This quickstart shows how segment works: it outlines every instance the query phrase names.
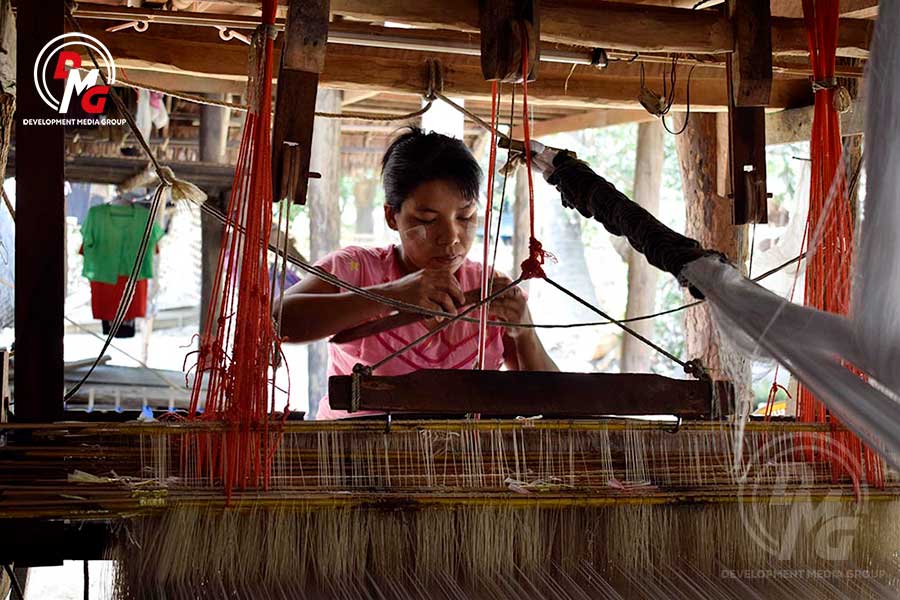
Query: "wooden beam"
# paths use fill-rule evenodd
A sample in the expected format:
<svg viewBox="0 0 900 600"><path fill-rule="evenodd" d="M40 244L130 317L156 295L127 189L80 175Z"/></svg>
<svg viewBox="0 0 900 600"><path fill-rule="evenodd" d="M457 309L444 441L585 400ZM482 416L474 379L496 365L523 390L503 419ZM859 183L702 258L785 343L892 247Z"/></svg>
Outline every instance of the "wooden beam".
<svg viewBox="0 0 900 600"><path fill-rule="evenodd" d="M603 1L575 0L544 0L541 4L541 41L591 48L598 47L628 51L715 54L730 53L733 48L733 35L727 17L716 10L698 10ZM389 21L411 25L420 28L440 29L466 33L477 33L479 28L477 0L465 0L449 3L444 0L387 0L376 2L369 0L333 0L331 4L332 21L337 16L353 20L374 23ZM772 20L773 52L778 53L808 53L802 18L781 18ZM872 23L862 19L845 19L839 28L838 55L858 55L867 53L872 33ZM80 4L79 10L112 11L113 6ZM116 13L141 14L148 10L115 8ZM230 3L258 7L258 0L238 0ZM190 13L184 12L178 18L191 19ZM215 20L216 15L203 14L203 18Z"/></svg>
<svg viewBox="0 0 900 600"><path fill-rule="evenodd" d="M17 421L46 422L60 420L63 410L63 315L65 308L65 214L64 187L64 127L60 125L24 125L24 119L51 119L62 117L43 102L31 80L23 76L17 92L16 131L17 152L21 167L17 173L15 296L15 416ZM17 70L20 75L32 73L38 53L50 40L63 33L64 0L48 0L40 3L30 2L19 3L17 18ZM61 99L63 90L62 81L47 77L47 83L56 97Z"/></svg>
<svg viewBox="0 0 900 600"><path fill-rule="evenodd" d="M737 107L758 106L767 106L770 98L773 74L771 27L768 3L757 0L728 0L727 10L733 26L734 38L734 52L728 57L733 102Z"/></svg>
<svg viewBox="0 0 900 600"><path fill-rule="evenodd" d="M74 156L65 156L65 179L71 182L84 182L117 185L147 168L148 162L145 158L127 157L95 157L82 155ZM234 174L234 165L197 162L166 161L166 165L171 167L177 176L193 183L202 189L211 191L226 189L231 186ZM16 176L18 169L22 169L22 175L28 170L27 163L18 163L16 148L11 148L7 168L7 176ZM17 141L20 148L23 142ZM18 158L21 162L21 153Z"/></svg>
<svg viewBox="0 0 900 600"><path fill-rule="evenodd" d="M873 19L877 17L878 9L878 0L840 0L840 17L850 19ZM771 11L773 16L787 17L792 18L802 18L803 14L802 7L802 3L798 0L771 0Z"/></svg>
<svg viewBox="0 0 900 600"><path fill-rule="evenodd" d="M629 123L640 123L654 120L657 118L643 110L613 109L594 109L574 114L535 122L531 131L531 135L536 138L552 134L594 128L599 128ZM512 135L519 140L523 137L521 125L516 125L513 130Z"/></svg>
<svg viewBox="0 0 900 600"><path fill-rule="evenodd" d="M814 109L813 105L804 107L773 112L766 114L766 145L772 145L810 141ZM864 135L866 108L864 99L858 98L854 100L850 111L840 115L842 137L846 137Z"/></svg>
<svg viewBox="0 0 900 600"><path fill-rule="evenodd" d="M716 54L731 52L733 47L731 27L727 18L718 11L685 9L660 6L637 5L615 2L579 0L544 0L541 4L541 41L642 52L673 52ZM442 0L389 0L378 2L367 0L333 0L332 14L370 22L389 20L421 27L472 32L478 31L478 14L476 0L469 0L447 3ZM776 53L807 52L806 34L796 37L796 31L803 28L802 19L775 19L772 24L773 49ZM852 23L847 26L842 25L839 32L839 47L848 51L867 51L872 31L869 27Z"/></svg>
<svg viewBox="0 0 900 600"><path fill-rule="evenodd" d="M342 102L342 106L347 107L367 100L379 95L380 92L369 90L358 90L345 93Z"/></svg>
<svg viewBox="0 0 900 600"><path fill-rule="evenodd" d="M221 43L215 30L207 31L187 26L155 25L145 33L121 32L110 34L103 29L107 23L96 20L85 20L85 32L98 38L109 47L119 66L127 68L131 77L138 81L140 70L240 80L247 78L247 50L241 45ZM438 58L444 67L444 92L471 98L489 98L490 86L483 78L477 57L358 47L343 45L328 46L325 68L320 78L320 85L342 89L423 93L428 83L427 58ZM640 64L614 63L602 71L578 69L569 77L570 68L561 64L544 64L541 69L541 78L529 87L530 97L536 104L543 103L590 107L634 107L640 88ZM701 110L724 106L727 102L721 69L696 67L692 79L691 92L692 108ZM773 88L771 105L777 107L790 107L810 103L809 82L802 80L777 80ZM679 68L675 109L683 108L686 95L687 70ZM659 81L667 67L660 64L647 64L645 70L647 81Z"/></svg>
<svg viewBox="0 0 900 600"><path fill-rule="evenodd" d="M201 293L199 309L199 331L206 332L208 310L212 297L218 266L218 258L224 230L223 224L206 212L201 211ZM214 164L226 163L226 154L230 115L230 109L215 106L203 105L200 110L199 143L199 155L201 161ZM224 214L228 214L228 200L225 189L219 189L216 194L206 199ZM211 98L217 100L224 100L222 94Z"/></svg>
<svg viewBox="0 0 900 600"><path fill-rule="evenodd" d="M492 415L527 416L539 414L569 416L674 414L686 418L709 418L713 411L713 384L692 380L678 380L651 374L578 373L509 371L421 370L406 375L361 377L359 410L448 414L482 413ZM336 376L329 379L329 400L332 408L342 410L350 409L352 376Z"/></svg>
<svg viewBox="0 0 900 600"><path fill-rule="evenodd" d="M291 0L285 30L285 38L278 77L275 117L273 125L272 160L274 195L276 201L286 198L295 204L305 204L310 166L313 125L319 77L324 64L328 30L329 0Z"/></svg>
<svg viewBox="0 0 900 600"><path fill-rule="evenodd" d="M874 32L874 22L862 19L842 19L839 26L837 50L837 56L860 58L867 58L869 53L868 48ZM772 45L774 54L808 56L808 46L806 40L806 28L802 19L789 19L777 17L772 17Z"/></svg>

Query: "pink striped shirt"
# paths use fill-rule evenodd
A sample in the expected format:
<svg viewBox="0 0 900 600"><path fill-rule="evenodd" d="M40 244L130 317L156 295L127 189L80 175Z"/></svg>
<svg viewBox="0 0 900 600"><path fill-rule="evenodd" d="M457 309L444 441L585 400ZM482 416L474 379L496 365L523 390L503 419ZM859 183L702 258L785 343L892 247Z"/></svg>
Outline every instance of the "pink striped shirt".
<svg viewBox="0 0 900 600"><path fill-rule="evenodd" d="M456 322L413 348L387 362L376 371L376 375L400 375L423 369L472 369L477 358L477 323ZM330 254L315 264L345 281L359 287L369 287L402 278L396 246L376 248L347 247ZM343 344L329 344L328 376L350 375L355 364L371 365L420 336L428 330L419 322ZM503 362L502 330L489 326L485 362L486 369L498 370ZM455 274L463 291L480 288L482 265L467 259ZM326 395L319 404L316 419L339 419L350 415L345 411L331 409ZM369 411L359 411L352 416L380 413ZM470 315L477 318L477 310Z"/></svg>

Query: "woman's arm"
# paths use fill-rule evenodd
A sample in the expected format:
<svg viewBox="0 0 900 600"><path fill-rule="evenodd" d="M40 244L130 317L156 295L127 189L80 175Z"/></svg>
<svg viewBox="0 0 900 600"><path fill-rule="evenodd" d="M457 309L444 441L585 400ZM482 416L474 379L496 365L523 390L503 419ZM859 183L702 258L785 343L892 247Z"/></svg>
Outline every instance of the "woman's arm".
<svg viewBox="0 0 900 600"><path fill-rule="evenodd" d="M525 334L515 337L504 336L504 362L509 370L534 371L559 371L558 367L546 351L535 330L529 328Z"/></svg>
<svg viewBox="0 0 900 600"><path fill-rule="evenodd" d="M509 370L546 371L560 371L557 366L547 353L534 328L529 327L505 328L503 337L504 349L504 362ZM531 317L524 293L518 287L514 287L490 303L490 311L498 320L510 323L519 323L532 324ZM494 277L492 284L493 290L511 284L509 278L499 274Z"/></svg>
<svg viewBox="0 0 900 600"><path fill-rule="evenodd" d="M350 292L340 292L338 288L311 275L289 289L285 293L280 308L281 312L282 334L288 342L302 343L314 341L375 318L386 316L393 312L393 308ZM447 271L417 271L397 280L366 288L375 293L396 300L434 310L456 313L457 307L464 304L464 296L454 276ZM279 307L275 308L275 315L279 315Z"/></svg>

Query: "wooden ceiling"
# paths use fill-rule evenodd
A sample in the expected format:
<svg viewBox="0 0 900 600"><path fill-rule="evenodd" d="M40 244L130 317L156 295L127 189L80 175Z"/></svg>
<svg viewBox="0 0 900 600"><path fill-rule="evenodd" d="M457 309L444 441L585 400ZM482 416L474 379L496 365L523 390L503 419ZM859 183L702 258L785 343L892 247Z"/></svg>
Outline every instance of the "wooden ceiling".
<svg viewBox="0 0 900 600"><path fill-rule="evenodd" d="M725 59L733 44L730 25L720 9L721 0L711 0L692 11L698 0L635 0L616 2L584 0L541 0L541 49L544 56L563 62L541 61L537 82L528 86L538 134L648 119L637 102L643 72L648 87L662 92L662 80L671 73L673 56L680 58L675 75L675 111L686 108L689 71L691 110L723 110L726 103ZM402 113L417 109L429 81L427 61L434 58L442 64L444 92L466 98L466 106L481 117L488 117L490 88L481 75L479 58L471 53L479 47L477 0L331 0L332 22L320 86L343 89L345 110ZM252 0L96 0L78 5L77 16L84 31L102 40L130 80L183 92L243 93L247 69L247 46L236 38L226 42L227 30L249 35L259 14L259 3ZM799 0L771 0L774 77L771 108L806 107L811 101L806 40ZM837 71L844 76L860 77L877 13L877 0L842 0L839 54L845 58ZM379 146L396 127L392 124L349 121L342 124L345 135L356 136L352 148L363 139ZM585 64L593 48L604 48L611 58L605 70ZM131 21L149 24L145 32L117 27ZM475 123L467 122L470 140L478 133ZM348 40L364 40L365 45L350 44ZM283 20L286 6L280 7L279 18ZM227 28L224 36L215 26Z"/></svg>

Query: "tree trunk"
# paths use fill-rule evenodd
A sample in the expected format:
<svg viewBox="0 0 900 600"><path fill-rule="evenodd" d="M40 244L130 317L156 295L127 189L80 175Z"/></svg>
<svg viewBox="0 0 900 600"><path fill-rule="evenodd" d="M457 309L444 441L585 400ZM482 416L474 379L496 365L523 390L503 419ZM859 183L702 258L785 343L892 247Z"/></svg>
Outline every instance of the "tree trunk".
<svg viewBox="0 0 900 600"><path fill-rule="evenodd" d="M634 201L654 215L658 212L664 153L663 129L657 121L638 124L638 134L634 186ZM641 254L632 250L628 254L628 292L626 310L626 318L649 314L655 309L655 301L658 276L658 270L651 266ZM655 352L635 337L625 334L622 339L621 354L621 372L649 372ZM630 326L645 337L652 339L654 322L650 320L632 322Z"/></svg>
<svg viewBox="0 0 900 600"><path fill-rule="evenodd" d="M223 225L217 219L201 212L201 291L200 314L200 331L205 331L207 310L213 300L211 295L218 264L218 258L223 232ZM201 162L221 163L225 161L230 109L214 106L203 105L201 109L199 151ZM223 190L214 190L207 201L227 214L228 197ZM211 99L224 100L224 94L208 94Z"/></svg>
<svg viewBox="0 0 900 600"><path fill-rule="evenodd" d="M744 246L746 238L741 228L732 225L732 208L730 198L718 194L717 179L719 174L717 164L728 164L719 159L719 152L727 152L718 140L716 115L711 113L693 113L683 134L676 138L686 209L686 235L698 240L704 247L722 252L743 270L742 259L745 255ZM731 379L735 385L737 399L741 402L750 401L750 365L744 356L725 345L714 324L708 304L701 305L685 310L685 324L687 359L699 358L714 378Z"/></svg>
<svg viewBox="0 0 900 600"><path fill-rule="evenodd" d="M354 194L357 218L355 232L357 236L366 237L371 237L374 233L374 222L373 215L374 203L379 179L361 175L354 184Z"/></svg>
<svg viewBox="0 0 900 600"><path fill-rule="evenodd" d="M545 248L554 254L559 261L555 264L545 264L544 268L549 277L595 307L598 303L595 289L587 265L582 238L582 228L583 217L575 211L565 208L556 195L550 209L550 226L545 233L545 237L542 241ZM572 301L571 306L565 310L572 320L583 322L600 319L597 314L580 304ZM527 187L524 201L527 205Z"/></svg>
<svg viewBox="0 0 900 600"><path fill-rule="evenodd" d="M523 167L519 167L516 172L513 212L514 216L513 235L513 267L509 277L515 278L521 275L521 264L528 256L529 250L528 246L530 233L529 214L529 201L527 177L527 170ZM526 281L523 285L527 285Z"/></svg>
<svg viewBox="0 0 900 600"><path fill-rule="evenodd" d="M310 170L322 173L322 179L310 179L307 204L309 208L310 228L310 257L314 262L340 246L340 122L335 119L315 118ZM327 392L327 363L328 359L327 342L322 341L308 345L308 368L309 414L314 416L317 412L319 401ZM319 89L316 103L316 111L341 112L342 91Z"/></svg>

